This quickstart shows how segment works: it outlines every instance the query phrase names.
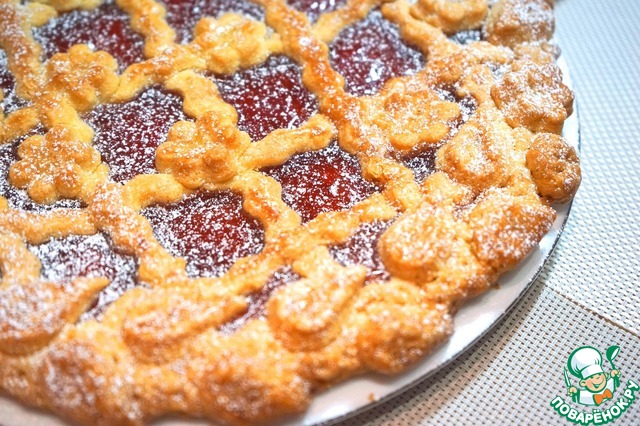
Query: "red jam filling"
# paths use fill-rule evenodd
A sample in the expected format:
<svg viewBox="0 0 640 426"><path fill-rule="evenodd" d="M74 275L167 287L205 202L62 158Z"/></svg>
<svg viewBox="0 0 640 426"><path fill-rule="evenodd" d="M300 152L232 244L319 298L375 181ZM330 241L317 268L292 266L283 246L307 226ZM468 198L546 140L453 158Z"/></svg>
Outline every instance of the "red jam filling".
<svg viewBox="0 0 640 426"><path fill-rule="evenodd" d="M441 145L437 145L431 145L419 151L410 153L400 158L400 161L414 172L414 178L418 183L422 183L424 179L435 171L436 152Z"/></svg>
<svg viewBox="0 0 640 426"><path fill-rule="evenodd" d="M268 279L263 288L247 296L248 302L248 306L247 311L235 319L223 325L220 329L220 331L228 333L234 332L242 327L250 320L264 317L266 313L266 304L275 290L293 282L301 279L301 277L291 269L292 268L287 266L279 269Z"/></svg>
<svg viewBox="0 0 640 426"><path fill-rule="evenodd" d="M348 209L358 202L365 199L378 189L375 185L365 180L362 176L360 166L356 158L339 148L336 142L324 149L300 154L294 156L282 165L263 169L264 173L279 181L282 187L282 200L301 215L303 222L311 220L321 213Z"/></svg>
<svg viewBox="0 0 640 426"><path fill-rule="evenodd" d="M402 40L397 26L384 19L379 11L372 11L367 18L348 27L341 32L330 46L330 58L332 65L346 80L345 89L350 93L357 96L375 94L388 79L399 76L414 74L424 66L425 58L421 53L405 44Z"/></svg>
<svg viewBox="0 0 640 426"><path fill-rule="evenodd" d="M435 89L441 99L446 101L458 103L461 113L457 118L450 123L451 128L449 133L443 140L436 144L425 146L420 146L406 154L398 155L398 160L413 171L415 179L418 183L422 183L424 179L435 171L436 154L438 149L455 135L463 124L466 123L476 110L478 106L477 101L472 96L468 95L462 97L458 96L455 86L442 86Z"/></svg>
<svg viewBox="0 0 640 426"><path fill-rule="evenodd" d="M226 272L239 258L260 252L264 245L264 230L260 222L248 214L242 207L242 197L229 191L199 191L178 202L170 204L158 204L144 209L141 213L150 221L157 239L172 255L186 258L188 275L194 277L217 277Z"/></svg>
<svg viewBox="0 0 640 426"><path fill-rule="evenodd" d="M7 115L15 110L23 107L27 105L26 101L18 97L16 91L16 83L14 78L8 68L8 62L7 57L4 51L0 49L0 89L3 94L3 98L0 102L0 108L6 116Z"/></svg>
<svg viewBox="0 0 640 426"><path fill-rule="evenodd" d="M375 221L361 225L345 243L339 245L331 246L330 251L333 257L344 266L363 265L368 268L368 271L365 282L370 283L376 281L385 281L390 279L390 274L386 269L381 259L377 249L378 242L383 232L390 226L392 221Z"/></svg>
<svg viewBox="0 0 640 426"><path fill-rule="evenodd" d="M126 103L104 104L100 105L88 113L83 117L95 132L94 145L101 154L104 162L109 166L111 179L120 182L129 180L139 174L151 174L156 173L155 164L155 149L164 142L171 126L177 121L188 119L183 110L183 102L181 97L160 87L151 87L140 94L134 99Z"/></svg>
<svg viewBox="0 0 640 426"><path fill-rule="evenodd" d="M141 35L131 29L129 16L122 10L117 7L114 2L111 0L92 10L75 10L61 15L48 21L45 25L34 29L34 38L42 45L45 58L48 59L58 52L67 52L70 47L76 44L87 44L95 51L105 51L112 55L117 61L121 70L134 63L144 61L144 40Z"/></svg>
<svg viewBox="0 0 640 426"><path fill-rule="evenodd" d="M212 17L216 18L225 13L238 13L260 21L264 19L264 13L263 8L258 5L247 0L163 0L167 11L166 19L168 23L176 32L176 39L178 43L185 43L190 42L193 38L192 33L195 26L202 17Z"/></svg>
<svg viewBox="0 0 640 426"><path fill-rule="evenodd" d="M83 314L82 319L97 318L102 314L108 305L112 303L129 290L138 285L135 258L115 250L110 239L103 234L97 234L89 236L72 235L62 238L54 238L42 244L29 246L29 250L42 262L41 278L55 282L68 282L78 277L106 277L111 282L98 295L96 300L87 312Z"/></svg>
<svg viewBox="0 0 640 426"><path fill-rule="evenodd" d="M242 130L247 132L254 141L261 139L273 130L280 129L290 129L298 127L312 115L318 111L318 103L316 97L305 88L302 83L300 66L286 56L279 55L269 57L264 63L255 67L240 71L230 76L217 76L215 81L224 100L235 107L239 116L238 126Z"/></svg>
<svg viewBox="0 0 640 426"><path fill-rule="evenodd" d="M288 0L287 3L295 9L305 13L311 22L315 22L321 14L330 12L337 9L347 3L347 0Z"/></svg>
<svg viewBox="0 0 640 426"><path fill-rule="evenodd" d="M452 124L452 134L448 135L451 136L456 133L460 126L467 122L476 110L478 106L476 99L470 95L466 95L462 97L457 94L457 88L452 85L441 85L441 86L434 88L440 99L450 102L457 103L460 108L461 114Z"/></svg>

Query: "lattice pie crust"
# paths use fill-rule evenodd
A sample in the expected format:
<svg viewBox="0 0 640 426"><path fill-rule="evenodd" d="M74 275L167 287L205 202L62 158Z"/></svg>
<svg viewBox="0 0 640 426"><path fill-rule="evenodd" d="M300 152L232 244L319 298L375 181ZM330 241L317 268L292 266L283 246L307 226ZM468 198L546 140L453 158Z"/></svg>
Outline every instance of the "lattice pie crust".
<svg viewBox="0 0 640 426"><path fill-rule="evenodd" d="M214 14L203 1L122 0L47 0L28 2L0 0L0 63L4 77L0 137L4 168L0 215L0 389L15 398L82 424L142 424L172 412L229 423L251 423L305 410L315 392L363 372L399 373L450 336L452 316L463 301L488 289L502 273L515 267L550 229L556 215L550 204L571 200L581 182L577 154L560 135L566 118L572 113L573 98L555 62L559 50L550 41L554 27L553 0L395 0L297 1L273 0L220 0ZM104 52L91 43L68 46L56 54L56 43L85 31L70 16L102 16L103 10L125 18L107 22L119 42ZM297 78L276 103L261 105L256 96L268 77L280 72ZM126 155L139 140L125 135L155 121L169 133L156 144ZM405 55L412 68L383 74L397 63L361 54L381 51ZM366 45L360 29L372 37L396 35L395 44ZM294 108L308 112L283 125L276 124ZM115 116L141 123L118 131ZM144 106L159 99L165 102L151 114ZM63 269L82 261L85 266L70 274ZM355 79L353 60L366 71ZM239 105L255 102L257 110L240 110ZM93 261L112 269L88 270ZM231 93L238 83L249 92Z"/></svg>

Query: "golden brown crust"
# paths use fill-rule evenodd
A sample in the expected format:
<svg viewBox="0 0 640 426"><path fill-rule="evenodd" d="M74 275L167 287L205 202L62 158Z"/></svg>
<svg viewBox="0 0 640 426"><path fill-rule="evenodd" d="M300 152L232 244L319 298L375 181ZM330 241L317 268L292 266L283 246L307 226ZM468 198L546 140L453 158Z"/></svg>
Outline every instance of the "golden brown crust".
<svg viewBox="0 0 640 426"><path fill-rule="evenodd" d="M484 29L487 40L493 44L513 47L521 43L547 41L552 37L555 25L553 10L553 5L547 0L499 0L492 8L488 16Z"/></svg>
<svg viewBox="0 0 640 426"><path fill-rule="evenodd" d="M564 138L555 134L541 133L536 136L528 150L526 158L527 164L540 195L552 202L564 203L570 200L575 194L581 182L581 174L578 157L574 148L568 145Z"/></svg>
<svg viewBox="0 0 640 426"><path fill-rule="evenodd" d="M441 29L446 33L454 33L460 31L479 28L483 22L489 9L488 4L488 0L464 0L460 1L440 0L418 0L411 10L413 15L433 26Z"/></svg>
<svg viewBox="0 0 640 426"><path fill-rule="evenodd" d="M204 18L196 25L192 43L175 44L176 33L165 21L165 6L152 0L115 0L144 39L146 60L127 67L120 75L115 58L81 44L40 63L41 48L32 38L30 29L67 10L96 7L96 1L43 1L38 4L0 0L0 46L7 54L9 70L16 79L18 96L31 103L0 118L0 143L7 143L41 125L43 134L27 137L18 147L18 160L10 167L10 182L41 204L67 198L82 200L83 208L36 214L14 209L0 196L0 391L83 424L138 425L167 414L178 413L239 424L255 422L305 410L315 392L362 372L398 373L428 353L452 333L452 315L463 301L488 289L501 273L513 268L532 251L556 219L548 203L569 201L581 182L576 152L557 134L572 111L573 96L555 63L557 49L548 41L553 31L552 1L500 0L490 8L486 0L443 1L421 0L412 7L406 1L350 0L337 10L321 15L315 24L280 0L254 0L266 10L266 23L235 14ZM263 225L265 246L260 253L240 259L219 278L192 278L187 275L185 259L172 256L156 239L153 229L140 210L151 205L177 202L195 190L230 190L243 196L243 209ZM108 168L93 145L94 134L81 115L104 103L126 102L154 83L181 94L189 121L177 121L156 151L157 174L139 175L122 184L109 181ZM278 129L256 142L238 128L238 112L221 98L216 83L202 73L230 74L264 62L271 54L285 54L301 65L303 85L318 98L319 111L296 129ZM342 29L380 6L384 17L398 26L402 37L426 55L426 66L414 75L390 79L376 95L357 97L346 92L343 77L331 67L328 45ZM363 176L381 189L347 210L323 213L303 225L301 216L283 201L281 184L259 170L284 163L295 154L327 148L333 140L359 160ZM129 291L108 307L100 319L77 320L108 281L104 278L78 278L62 284L40 279L41 262L26 247L58 237L101 233L108 235L116 248L136 258L138 279L146 285ZM331 257L330 247L345 243L362 225L381 221L391 222L375 247L391 277L387 282L368 282L364 265L344 266ZM285 266L301 277L271 295L263 317L250 319L239 330L227 331L222 327L246 311L250 295L262 289L271 276ZM420 184L400 157L425 150L435 150L435 171ZM447 39L447 34L483 26L485 40L463 46ZM464 111L458 99L473 100L473 111Z"/></svg>
<svg viewBox="0 0 640 426"><path fill-rule="evenodd" d="M563 84L561 71L555 63L548 63L541 66L525 59L515 61L509 70L498 83L491 88L491 94L496 104L504 114L507 121L512 127L525 127L534 132L540 132L561 133L564 122L573 110L573 92Z"/></svg>

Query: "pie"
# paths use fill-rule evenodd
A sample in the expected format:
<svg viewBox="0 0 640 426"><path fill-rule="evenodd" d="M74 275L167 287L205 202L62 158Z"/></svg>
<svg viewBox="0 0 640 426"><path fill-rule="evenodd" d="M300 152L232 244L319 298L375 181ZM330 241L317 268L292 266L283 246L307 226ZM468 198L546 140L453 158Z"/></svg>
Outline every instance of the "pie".
<svg viewBox="0 0 640 426"><path fill-rule="evenodd" d="M0 191L0 390L11 397L80 424L137 425L172 413L232 424L253 423L304 411L315 393L363 372L397 374L430 352L452 333L452 317L463 302L489 289L501 274L516 267L550 229L556 215L552 204L570 201L581 182L578 155L561 136L564 122L572 112L573 95L555 62L560 52L550 39L554 29L553 0L336 0L56 0L24 1L0 0Z"/></svg>

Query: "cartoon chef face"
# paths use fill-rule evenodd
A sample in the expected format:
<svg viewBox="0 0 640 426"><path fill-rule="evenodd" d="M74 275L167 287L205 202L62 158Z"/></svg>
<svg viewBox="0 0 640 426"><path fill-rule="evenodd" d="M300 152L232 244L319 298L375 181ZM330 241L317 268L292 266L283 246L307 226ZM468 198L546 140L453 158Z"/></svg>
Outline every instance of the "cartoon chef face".
<svg viewBox="0 0 640 426"><path fill-rule="evenodd" d="M606 373L596 373L583 380L580 381L580 386L584 387L590 391L594 393L600 392L605 389L607 385L607 381L608 377Z"/></svg>
<svg viewBox="0 0 640 426"><path fill-rule="evenodd" d="M602 357L599 351L591 347L585 346L577 349L571 354L568 360L568 369L576 377L581 378L580 385L589 391L594 393L602 391L607 385L607 375L602 368Z"/></svg>

